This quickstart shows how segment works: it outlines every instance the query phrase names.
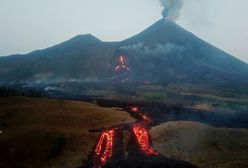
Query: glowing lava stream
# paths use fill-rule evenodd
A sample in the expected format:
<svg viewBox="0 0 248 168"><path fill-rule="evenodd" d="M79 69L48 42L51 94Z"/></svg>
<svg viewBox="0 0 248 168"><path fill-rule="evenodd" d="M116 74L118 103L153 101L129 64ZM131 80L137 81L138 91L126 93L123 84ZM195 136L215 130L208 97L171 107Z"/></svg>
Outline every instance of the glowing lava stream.
<svg viewBox="0 0 248 168"><path fill-rule="evenodd" d="M150 139L147 127L151 124L152 120L148 115L140 111L138 107L131 107L130 111L132 115L133 116L139 120L131 125L131 131L129 127L128 126L128 131L130 131L133 133L133 137L136 139L137 145L142 153L146 155L159 155L159 153L158 152L154 150L150 143ZM109 160L112 157L113 153L113 149L116 129L122 128L119 126L117 126L103 131L96 145L96 147L94 151L94 164L93 168L100 168L106 165Z"/></svg>
<svg viewBox="0 0 248 168"><path fill-rule="evenodd" d="M147 128L145 128L142 124L138 123L136 124L134 124L132 129L134 134L135 134L136 138L137 143L138 142L140 149L144 154L149 155L158 155L159 153L154 150L151 146L149 142L149 136Z"/></svg>
<svg viewBox="0 0 248 168"><path fill-rule="evenodd" d="M111 130L104 131L101 135L99 140L95 149L96 158L96 162L93 168L100 168L104 165L105 165L108 159L112 157L113 147L114 133L114 129L109 129Z"/></svg>
<svg viewBox="0 0 248 168"><path fill-rule="evenodd" d="M131 69L126 65L125 64L125 57L124 56L120 56L119 59L119 64L115 67L115 71L118 73L124 73L124 78L122 80L123 83L128 81L127 72Z"/></svg>
<svg viewBox="0 0 248 168"><path fill-rule="evenodd" d="M132 130L136 138L136 142L138 143L140 149L144 154L149 155L158 155L159 153L154 150L151 146L149 140L150 139L147 128L145 127L148 125L152 122L151 118L147 115L141 112L140 112L138 107L132 107L131 110L131 112L138 114L138 117L142 120L137 123L134 123L132 126Z"/></svg>
<svg viewBox="0 0 248 168"><path fill-rule="evenodd" d="M107 129L102 132L94 150L93 159L94 163L93 168L100 168L106 165L108 162L112 157L113 153L113 149L115 145L116 140L115 139L115 134L119 135L119 131L117 134L117 130L122 131L122 135L124 130L128 131L133 133L131 137L135 138L136 142L137 147L138 146L140 153L144 154L145 155L159 155L159 153L152 148L150 141L150 137L148 131L148 126L152 123L152 119L146 114L140 111L138 107L135 106L128 109L131 111L132 116L138 119L138 121L132 124L124 124L121 126L114 126L110 129ZM116 72L116 73L120 74L122 78L121 80L123 83L128 82L128 71L130 71L130 69L128 65L126 65L125 57L120 55L118 65L114 68Z"/></svg>
<svg viewBox="0 0 248 168"><path fill-rule="evenodd" d="M130 70L128 66L125 65L125 61L124 56L120 56L119 61L119 66L118 64L115 68L116 71L120 70L121 72L121 70L124 71L129 71Z"/></svg>

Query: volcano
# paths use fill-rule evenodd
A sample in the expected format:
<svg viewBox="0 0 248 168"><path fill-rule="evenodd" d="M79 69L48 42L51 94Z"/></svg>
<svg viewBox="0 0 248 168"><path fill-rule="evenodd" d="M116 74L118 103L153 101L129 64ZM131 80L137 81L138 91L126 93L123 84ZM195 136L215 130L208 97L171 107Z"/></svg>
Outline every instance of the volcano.
<svg viewBox="0 0 248 168"><path fill-rule="evenodd" d="M74 80L89 81L109 81L113 80L115 75L114 70L120 56L124 54L127 63L130 68L128 75L129 81L147 81L157 83L166 83L170 82L208 84L215 85L231 85L246 86L248 82L247 76L248 72L248 64L238 59L202 40L170 20L161 19L140 33L128 39L118 42L104 42L89 34L83 35L79 35L67 41L49 48L32 52L24 55L13 55L0 58L0 83L27 82L32 83L53 82L57 82Z"/></svg>

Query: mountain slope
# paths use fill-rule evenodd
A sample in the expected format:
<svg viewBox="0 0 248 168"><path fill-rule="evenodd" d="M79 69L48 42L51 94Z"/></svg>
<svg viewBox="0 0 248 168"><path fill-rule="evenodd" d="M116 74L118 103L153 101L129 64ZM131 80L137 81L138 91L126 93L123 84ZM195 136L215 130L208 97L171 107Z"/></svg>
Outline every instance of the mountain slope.
<svg viewBox="0 0 248 168"><path fill-rule="evenodd" d="M79 35L67 41L52 47L42 50L35 51L26 55L18 55L5 57L0 59L1 70L0 71L1 81L34 81L47 80L45 81L53 80L60 81L74 78L78 79L82 79L87 78L96 79L103 76L105 70L101 67L102 63L107 64L105 57L112 56L114 43L109 43L107 44L103 42L91 35ZM102 61L95 61L100 60Z"/></svg>
<svg viewBox="0 0 248 168"><path fill-rule="evenodd" d="M246 77L248 72L248 65L245 63L207 43L169 20L160 20L142 32L130 38L120 42L104 42L91 35L80 35L58 45L42 50L37 51L24 55L17 55L0 58L0 82L38 82L51 81L58 82L73 79L88 80L92 80L96 81L110 79L117 74L113 70L118 63L118 57L125 54L127 63L131 69L128 73L129 80L134 81L139 81L148 80L152 82L164 83L171 82L197 83L222 84L231 84L244 85L248 84Z"/></svg>
<svg viewBox="0 0 248 168"><path fill-rule="evenodd" d="M192 82L190 81L205 82L215 82L211 80L217 80L216 83L229 81L240 82L248 82L243 80L248 72L248 66L247 64L211 45L200 39L191 33L178 26L174 22L167 20L160 20L142 32L124 41L123 42L124 47L122 47L126 53L136 58L143 55L142 59L145 61L140 61L142 65L140 65L143 72L146 71L146 74L150 74L154 79L154 75L161 80L161 75L164 80L178 80ZM150 57L148 61L145 56ZM152 66L156 64L156 67Z"/></svg>

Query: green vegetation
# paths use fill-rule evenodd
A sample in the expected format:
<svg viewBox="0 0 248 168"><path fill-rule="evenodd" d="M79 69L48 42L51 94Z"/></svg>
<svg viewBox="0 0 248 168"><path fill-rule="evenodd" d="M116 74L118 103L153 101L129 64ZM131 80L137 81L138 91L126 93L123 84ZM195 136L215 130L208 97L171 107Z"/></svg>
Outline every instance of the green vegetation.
<svg viewBox="0 0 248 168"><path fill-rule="evenodd" d="M164 101L166 99L166 95L162 93L156 92L143 92L145 93L140 93L138 94L146 100L144 101L150 101L154 102L159 101Z"/></svg>

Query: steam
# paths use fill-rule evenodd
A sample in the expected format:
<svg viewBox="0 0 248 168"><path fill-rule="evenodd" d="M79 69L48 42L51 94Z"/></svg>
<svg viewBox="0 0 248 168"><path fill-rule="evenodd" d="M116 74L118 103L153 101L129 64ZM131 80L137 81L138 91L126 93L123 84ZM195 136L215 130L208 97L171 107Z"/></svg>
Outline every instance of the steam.
<svg viewBox="0 0 248 168"><path fill-rule="evenodd" d="M151 47L146 46L142 43L138 42L140 43L132 44L134 45L121 46L119 49L126 51L131 51L137 53L139 54L137 55L148 55L156 57L163 55L169 54L171 53L178 54L182 53L182 52L185 48L185 46L181 46L173 43L159 44L155 44L157 45L153 48L149 48Z"/></svg>
<svg viewBox="0 0 248 168"><path fill-rule="evenodd" d="M160 0L161 3L164 8L164 9L162 13L163 17L167 19L174 20L174 21L178 19L180 17L180 13L183 6L183 0Z"/></svg>

